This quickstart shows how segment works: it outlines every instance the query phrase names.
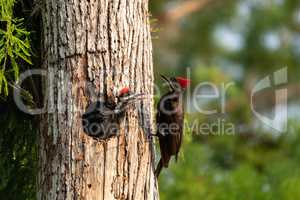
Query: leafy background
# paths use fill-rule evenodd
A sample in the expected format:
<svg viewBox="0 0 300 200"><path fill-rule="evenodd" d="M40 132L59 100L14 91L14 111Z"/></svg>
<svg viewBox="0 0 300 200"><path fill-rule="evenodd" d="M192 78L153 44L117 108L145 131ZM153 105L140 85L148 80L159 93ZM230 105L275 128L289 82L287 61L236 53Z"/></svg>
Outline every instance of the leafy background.
<svg viewBox="0 0 300 200"><path fill-rule="evenodd" d="M40 57L40 34L40 21L38 15L34 16L32 8L35 7L31 1L0 0L0 198L12 200L35 199L36 180L37 168L37 142L38 124L35 118L20 111L16 106L13 99L12 94L14 88L20 89L24 101L30 106L38 103L36 98L35 87L40 85L38 80L33 80L27 80L22 89L18 87L15 83L18 79L20 72L29 68L35 68L39 67ZM32 81L36 83L32 84Z"/></svg>
<svg viewBox="0 0 300 200"><path fill-rule="evenodd" d="M299 146L300 132L299 120L300 98L299 84L300 76L300 2L289 0L268 0L264 1L248 0L198 1L193 2L206 2L205 6L200 6L193 11L185 13L184 6L193 1L167 1L153 0L151 4L152 15L156 19L154 23L154 64L158 81L160 73L171 76L186 76L189 70L192 78L192 92L200 82L208 81L219 87L223 83L235 83L226 91L226 113L221 113L220 98L206 102L197 102L205 109L213 108L218 110L217 114L205 115L195 111L194 107L188 109L184 144L181 157L177 163L173 162L169 169L164 170L159 180L161 200L172 199L211 199L215 200L224 199L282 199L291 200L300 198L300 173L299 169L300 159L300 150ZM288 126L286 132L280 133L261 124L254 115L250 106L250 96L251 90L258 81L284 67L288 67L288 83L280 87L273 86L257 94L254 99L256 110L270 117L274 117L274 90L280 88L288 88ZM224 120L225 125L229 123L234 124L235 130L234 134L227 134L216 128L208 133L193 128L193 123L210 124L215 123L219 120Z"/></svg>
<svg viewBox="0 0 300 200"><path fill-rule="evenodd" d="M226 112L221 114L220 99L203 102L199 102L203 108L216 108L219 114L205 115L197 112L193 106L187 106L185 138L179 162L171 162L169 169L163 170L159 182L161 199L211 199L215 200L228 199L281 199L292 200L300 198L300 128L299 117L300 43L300 2L296 0L197 0L187 6L190 0L150 0L152 33L154 48L154 64L157 83L162 84L159 73L171 76L185 76L187 71L190 70L193 91L199 82L208 81L219 86L223 83L235 82L226 93ZM0 162L0 196L9 199L35 199L35 183L37 171L37 139L38 125L36 118L25 114L17 109L10 95L20 72L28 68L40 68L41 59L40 36L41 31L39 11L39 7L30 0L17 1L13 0L0 0ZM288 127L286 132L280 133L260 124L250 109L250 92L257 81L284 67L288 67L288 83L280 87L288 88ZM270 116L274 116L274 90L278 88L274 86L258 94L255 98L256 109ZM195 121L200 124L214 124L219 118L235 126L234 134L222 134L222 130L214 129L204 134L192 126ZM39 80L34 79L22 86L23 97L30 105L39 104Z"/></svg>

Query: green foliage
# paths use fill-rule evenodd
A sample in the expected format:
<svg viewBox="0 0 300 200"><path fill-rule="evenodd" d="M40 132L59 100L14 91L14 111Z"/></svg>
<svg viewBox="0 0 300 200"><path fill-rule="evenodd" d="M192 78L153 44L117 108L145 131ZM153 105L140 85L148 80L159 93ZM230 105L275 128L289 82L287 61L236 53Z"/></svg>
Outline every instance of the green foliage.
<svg viewBox="0 0 300 200"><path fill-rule="evenodd" d="M250 107L250 93L255 83L280 68L288 66L288 84L281 87L288 87L292 94L294 90L288 86L299 85L300 43L300 2L292 0L278 0L263 1L241 0L231 0L229 1L213 1L210 5L179 20L170 25L162 23L162 29L159 33L159 39L154 41L154 55L157 74L162 73L172 76L180 74L186 76L186 67L191 67L192 91L199 83L208 82L220 87L222 83L235 82L226 92L226 112L213 115L205 115L194 110L186 115L187 124L191 125L196 121L199 125L213 123L219 118L225 119L227 123L232 123L236 128L233 135L223 135L219 130L213 130L208 134L204 134L187 126L182 155L177 163L171 163L169 168L163 171L159 180L161 199L166 200L170 199L179 200L183 199L234 200L246 199L253 200L280 200L299 199L300 175L300 136L299 115L289 122L287 132L279 134L271 129L256 128L257 121ZM166 1L154 1L156 5L151 5L153 16L161 16L162 11L179 7L184 1L164 0ZM272 102L274 96L270 97L265 96L262 100L256 100L261 112L267 110L272 117L274 106ZM216 98L207 103L199 104L204 108L214 108L220 111L220 99ZM295 104L299 105L299 95L291 95L289 101L291 105ZM267 91L273 94L275 87ZM297 105L294 113L300 113ZM229 48L237 44L238 48ZM266 36L270 37L266 43Z"/></svg>
<svg viewBox="0 0 300 200"><path fill-rule="evenodd" d="M17 18L13 16L13 8L16 0L8 0L4 1L0 1L0 21L1 25L0 34L0 95L3 93L6 97L8 94L8 80L14 81L18 80L20 68L20 59L28 63L28 64L32 64L30 59L31 55L30 54L31 50L29 37L30 33L24 28L23 19L21 18Z"/></svg>
<svg viewBox="0 0 300 200"><path fill-rule="evenodd" d="M37 153L36 138L38 129L34 121L33 117L21 112L16 106L11 95L9 95L9 86L16 87L13 82L17 81L19 77L19 72L27 66L31 64L31 43L29 31L25 30L25 24L23 18L27 17L16 0L0 0L0 98L0 174L0 197L5 199L16 200L24 199L29 200L35 199L37 159ZM27 102L33 102L32 95L26 90L21 88L21 95L25 98ZM38 47L39 43L33 45Z"/></svg>
<svg viewBox="0 0 300 200"><path fill-rule="evenodd" d="M296 130L290 132L275 142L279 148L266 147L265 143L253 143L253 140L247 140L234 136L209 136L204 140L200 140L194 139L193 141L184 143L184 148L185 159L171 164L169 169L163 171L159 180L160 184L161 200L174 199L178 200L189 199L195 200L200 199L212 199L214 200L225 199L237 200L242 199L257 200L262 199L267 200L296 199L300 198L299 188L300 180L300 173L299 166L300 162L297 151L298 147L282 148L284 146L289 146L295 141L287 139L292 136L298 140L300 139L300 126L298 125Z"/></svg>

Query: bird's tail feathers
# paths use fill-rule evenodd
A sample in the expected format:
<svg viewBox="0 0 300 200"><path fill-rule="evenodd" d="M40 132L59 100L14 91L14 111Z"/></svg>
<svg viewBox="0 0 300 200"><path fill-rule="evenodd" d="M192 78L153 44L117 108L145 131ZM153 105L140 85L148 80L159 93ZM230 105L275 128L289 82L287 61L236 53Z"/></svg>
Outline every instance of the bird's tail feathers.
<svg viewBox="0 0 300 200"><path fill-rule="evenodd" d="M158 178L161 171L163 167L162 159L160 159L159 163L158 163L156 168L155 173L156 178Z"/></svg>

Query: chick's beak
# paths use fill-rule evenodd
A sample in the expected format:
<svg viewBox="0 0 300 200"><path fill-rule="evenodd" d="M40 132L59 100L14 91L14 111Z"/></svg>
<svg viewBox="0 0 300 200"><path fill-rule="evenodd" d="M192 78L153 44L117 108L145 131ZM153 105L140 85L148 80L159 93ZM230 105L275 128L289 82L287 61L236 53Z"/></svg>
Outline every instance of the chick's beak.
<svg viewBox="0 0 300 200"><path fill-rule="evenodd" d="M137 94L132 94L126 97L124 97L123 96L122 101L127 101L129 103L135 102L135 101L144 99L146 97L145 94L146 93L141 93Z"/></svg>

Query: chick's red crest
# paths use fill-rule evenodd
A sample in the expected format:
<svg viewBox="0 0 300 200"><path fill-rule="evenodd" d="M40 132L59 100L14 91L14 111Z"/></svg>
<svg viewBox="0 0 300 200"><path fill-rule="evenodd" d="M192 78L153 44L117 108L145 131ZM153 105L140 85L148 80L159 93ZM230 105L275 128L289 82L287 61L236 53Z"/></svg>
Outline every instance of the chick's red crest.
<svg viewBox="0 0 300 200"><path fill-rule="evenodd" d="M190 85L191 80L181 77L176 77L177 82L180 84L181 88L185 89L186 88Z"/></svg>
<svg viewBox="0 0 300 200"><path fill-rule="evenodd" d="M129 93L130 89L127 87L125 87L121 89L119 93L120 97L121 96L125 94Z"/></svg>

